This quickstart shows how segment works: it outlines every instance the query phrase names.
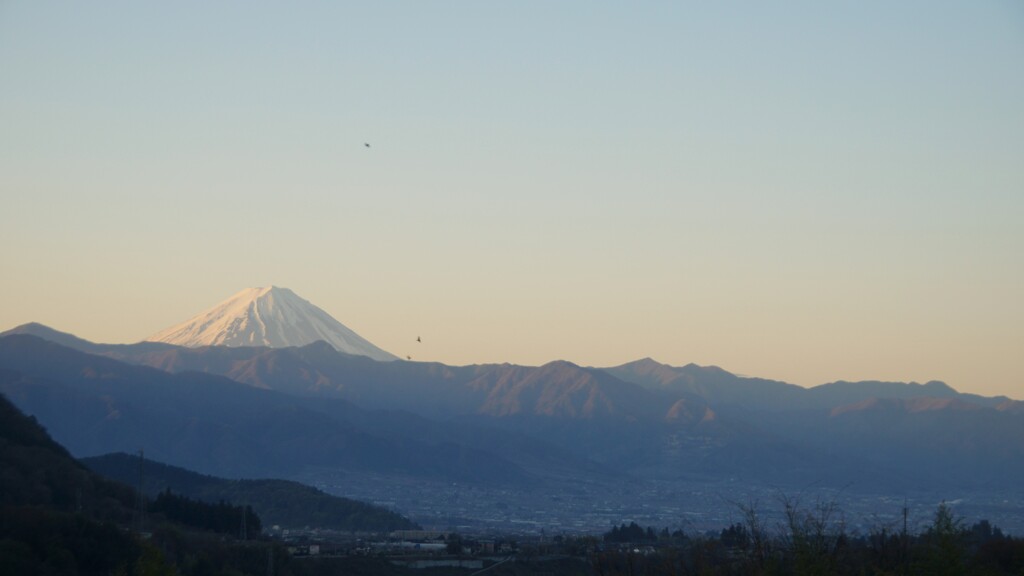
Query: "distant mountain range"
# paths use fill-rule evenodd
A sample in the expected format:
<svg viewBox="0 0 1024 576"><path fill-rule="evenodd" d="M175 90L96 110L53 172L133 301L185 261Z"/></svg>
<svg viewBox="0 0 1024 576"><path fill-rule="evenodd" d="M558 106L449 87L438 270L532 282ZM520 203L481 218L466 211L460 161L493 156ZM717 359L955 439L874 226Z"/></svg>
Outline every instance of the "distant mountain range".
<svg viewBox="0 0 1024 576"><path fill-rule="evenodd" d="M463 444L454 450L442 431L432 435L409 431L409 423L418 420L412 415L369 414L346 401L296 397L248 386L220 376L190 372L175 374L81 352L25 334L0 337L0 392L45 424L52 435L79 457L116 452L133 452L143 446L154 459L207 473L231 477L292 477L310 467L328 466L366 472L422 475L427 477L515 482L525 478L513 463ZM359 422L385 423L400 420L385 433L377 433ZM488 465L482 469L466 464L467 457Z"/></svg>
<svg viewBox="0 0 1024 576"><path fill-rule="evenodd" d="M161 462L227 478L377 478L401 485L411 482L544 492L592 483L610 486L734 481L800 489L808 485L856 488L867 492L901 494L911 490L1013 490L1024 484L1024 401L960 393L943 383L835 382L807 389L779 381L738 376L717 367L669 366L647 358L609 368L584 367L560 360L536 367L505 364L460 366L395 360L290 290L275 287L244 290L207 312L137 344L96 344L39 324L27 324L0 334L0 391L41 422L77 457L138 450Z"/></svg>
<svg viewBox="0 0 1024 576"><path fill-rule="evenodd" d="M746 477L781 485L848 485L887 490L920 485L971 488L1024 484L1024 402L959 393L942 383L838 382L807 389L777 381L740 377L715 367L663 365L649 359L600 370L557 361L536 368L504 364L455 367L435 363L383 362L341 352L322 342L287 348L210 346L193 348L150 342L128 345L98 345L36 324L21 326L0 336L0 390L41 421L78 456L135 450L142 445L157 458L175 465L230 477L271 475L293 479L312 467L509 486L543 486L551 477L584 479L714 477Z"/></svg>

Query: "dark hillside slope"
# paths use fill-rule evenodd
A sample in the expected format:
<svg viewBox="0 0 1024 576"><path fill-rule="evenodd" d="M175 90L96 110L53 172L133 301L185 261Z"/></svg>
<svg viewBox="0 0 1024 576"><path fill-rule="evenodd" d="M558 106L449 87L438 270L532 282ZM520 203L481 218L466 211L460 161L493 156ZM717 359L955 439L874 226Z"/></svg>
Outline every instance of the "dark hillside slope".
<svg viewBox="0 0 1024 576"><path fill-rule="evenodd" d="M0 460L3 464L3 472L0 476L0 505L41 507L64 512L80 512L89 517L115 521L129 521L134 500L134 492L125 486L103 479L73 459L64 447L54 442L34 418L25 415L4 396L0 394ZM19 374L0 369L0 378L17 381L24 378Z"/></svg>
<svg viewBox="0 0 1024 576"><path fill-rule="evenodd" d="M312 487L288 480L229 480L201 474L182 468L168 465L147 459L142 464L144 490L150 498L167 489L190 498L211 503L223 501L252 506L266 526L302 527L307 526L337 530L377 532L419 528L414 523L398 514L377 506L349 499L332 496ZM105 477L125 483L134 482L139 473L140 457L122 453L82 459L85 465Z"/></svg>
<svg viewBox="0 0 1024 576"><path fill-rule="evenodd" d="M0 394L0 574L103 574L127 571L141 562L144 548L132 535L116 525L131 522L134 493L128 488L103 479L72 459L64 448L53 441L34 419L25 415L5 397ZM20 377L9 372L2 375L9 380ZM155 567L162 563L158 558L152 558Z"/></svg>
<svg viewBox="0 0 1024 576"><path fill-rule="evenodd" d="M144 520L137 515L137 494L127 486L103 478L72 458L33 418L24 414L7 398L0 393L0 574L21 576L106 575L142 576L147 575L263 574L270 570L282 576L295 575L287 566L288 557L272 543L248 541L243 544L232 540L239 530L235 521L227 532L211 533L208 524L218 514L243 511L224 503L216 506L196 502L190 503L177 497L147 504ZM198 521L172 519L184 503ZM21 379L21 375L2 371L5 380ZM259 518L249 515L249 526L259 526Z"/></svg>

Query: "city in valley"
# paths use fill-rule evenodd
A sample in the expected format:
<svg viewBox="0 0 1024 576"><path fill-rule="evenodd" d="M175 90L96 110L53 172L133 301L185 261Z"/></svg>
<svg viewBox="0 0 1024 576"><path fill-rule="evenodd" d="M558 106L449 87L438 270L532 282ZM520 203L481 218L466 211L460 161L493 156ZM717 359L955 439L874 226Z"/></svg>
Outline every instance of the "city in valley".
<svg viewBox="0 0 1024 576"><path fill-rule="evenodd" d="M637 479L627 484L579 481L537 490L518 490L482 487L453 483L352 474L333 479L330 473L302 475L302 481L330 493L361 499L400 512L429 529L484 536L537 537L600 535L623 522L698 535L717 532L743 519L745 507L754 507L772 528L783 526L785 499L810 507L822 502L834 503L848 531L857 535L902 524L904 507L908 510L910 526L922 529L932 522L936 507L944 502L966 521L974 522L986 519L1010 534L1024 534L1024 498L1019 491L1007 490L997 493L932 494L923 491L896 497L885 494L858 493L851 487L841 488L795 487L788 489L735 479L680 482L669 482Z"/></svg>

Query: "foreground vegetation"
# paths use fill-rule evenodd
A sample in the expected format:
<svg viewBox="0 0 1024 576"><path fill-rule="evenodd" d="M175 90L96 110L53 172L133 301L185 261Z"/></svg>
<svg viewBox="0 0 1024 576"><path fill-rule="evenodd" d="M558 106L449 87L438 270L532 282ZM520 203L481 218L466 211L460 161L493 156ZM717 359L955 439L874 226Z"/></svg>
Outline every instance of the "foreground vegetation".
<svg viewBox="0 0 1024 576"><path fill-rule="evenodd" d="M866 534L848 534L840 511L833 502L818 501L806 508L796 500L784 496L779 499L784 520L775 526L769 526L755 505L739 505L744 520L725 528L716 536L688 537L681 532L656 534L652 528L644 529L635 524L618 526L605 534L602 542L591 556L592 573L604 576L622 575L888 575L911 574L934 575L1024 575L1024 539L1007 536L984 520L967 527L946 504L940 504L926 530L913 534L904 527L882 526Z"/></svg>

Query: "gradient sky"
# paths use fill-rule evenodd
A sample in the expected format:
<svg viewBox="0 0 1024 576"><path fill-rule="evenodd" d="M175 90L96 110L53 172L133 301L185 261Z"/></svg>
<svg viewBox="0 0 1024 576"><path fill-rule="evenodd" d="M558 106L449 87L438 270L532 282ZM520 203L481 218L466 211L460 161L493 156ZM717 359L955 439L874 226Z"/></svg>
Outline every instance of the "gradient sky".
<svg viewBox="0 0 1024 576"><path fill-rule="evenodd" d="M691 362L809 386L840 379L943 380L962 391L1024 398L1024 8L1018 0L867 2L305 2L24 2L0 1L0 330L34 320L97 342L132 342L186 319L246 287L274 284L292 289L387 351L452 364L507 362L536 365L556 359L607 367L647 356L676 366Z"/></svg>

